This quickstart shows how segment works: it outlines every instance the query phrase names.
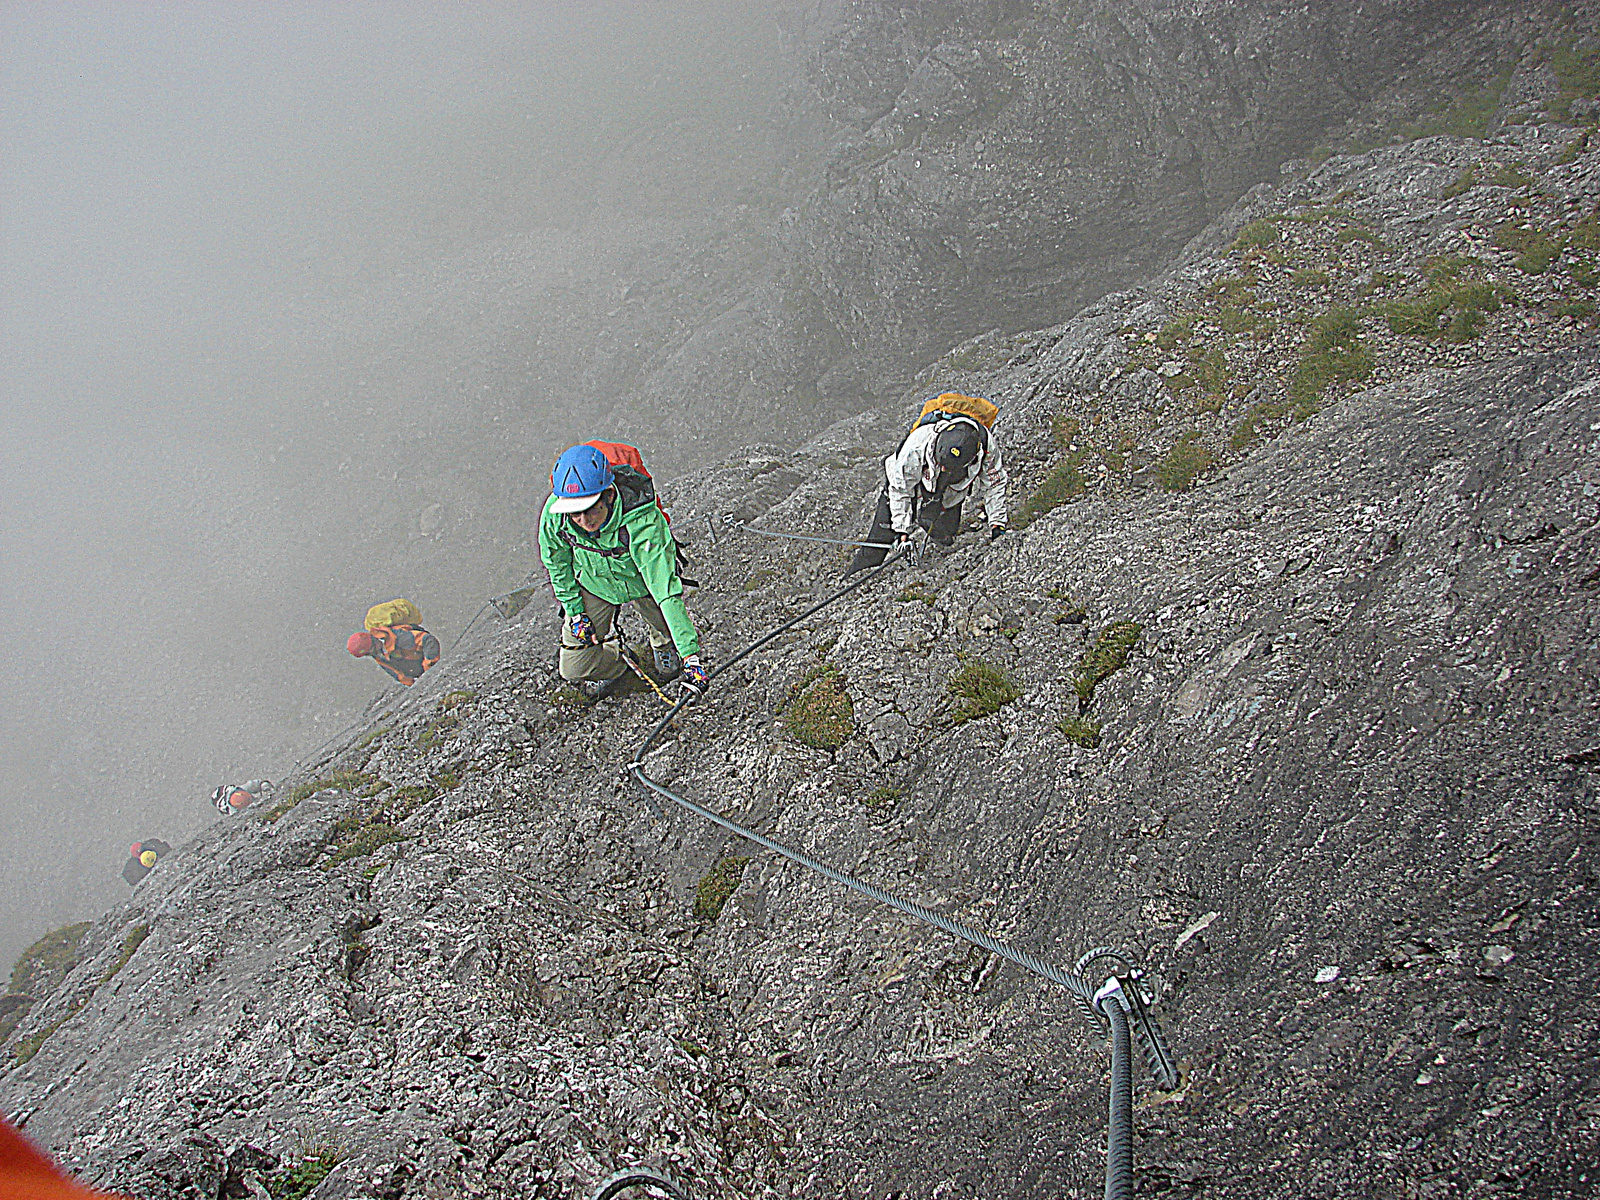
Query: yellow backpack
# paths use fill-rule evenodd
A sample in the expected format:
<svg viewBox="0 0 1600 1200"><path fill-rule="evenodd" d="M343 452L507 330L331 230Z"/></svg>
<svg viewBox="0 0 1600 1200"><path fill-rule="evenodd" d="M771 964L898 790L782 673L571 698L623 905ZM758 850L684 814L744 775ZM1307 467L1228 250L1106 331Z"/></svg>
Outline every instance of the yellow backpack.
<svg viewBox="0 0 1600 1200"><path fill-rule="evenodd" d="M380 626L392 626L406 624L420 625L422 618L421 610L407 599L400 598L375 605L368 610L365 620L365 628L369 631Z"/></svg>
<svg viewBox="0 0 1600 1200"><path fill-rule="evenodd" d="M992 430L1000 409L989 400L951 392L942 394L926 401L912 429L938 420L944 415L956 415L970 417L988 430Z"/></svg>

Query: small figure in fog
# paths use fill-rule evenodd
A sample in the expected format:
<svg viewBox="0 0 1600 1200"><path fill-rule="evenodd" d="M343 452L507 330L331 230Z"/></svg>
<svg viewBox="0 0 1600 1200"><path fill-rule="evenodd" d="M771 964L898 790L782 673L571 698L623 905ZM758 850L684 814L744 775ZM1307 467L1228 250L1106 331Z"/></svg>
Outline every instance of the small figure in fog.
<svg viewBox="0 0 1600 1200"><path fill-rule="evenodd" d="M271 780L251 780L241 785L237 785L224 783L214 790L210 798L214 807L224 816L234 815L261 798L264 791L272 786Z"/></svg>
<svg viewBox="0 0 1600 1200"><path fill-rule="evenodd" d="M404 686L410 686L438 661L441 652L437 638L421 626L422 613L408 600L398 599L373 606L367 613L364 629L350 636L347 642L347 651L354 657L371 657L390 675Z"/></svg>
<svg viewBox="0 0 1600 1200"><path fill-rule="evenodd" d="M130 857L123 867L122 876L130 886L136 885L148 875L159 859L171 851L171 847L166 843L158 839L147 839L133 844L130 849Z"/></svg>
<svg viewBox="0 0 1600 1200"><path fill-rule="evenodd" d="M613 693L629 671L619 649L607 644L621 606L633 602L648 628L657 679L673 679L694 698L703 697L709 685L709 673L700 662L698 634L685 605L678 545L636 448L595 442L571 447L560 455L551 474L551 493L541 514L538 534L540 554L564 613L559 659L559 674L593 702Z"/></svg>
<svg viewBox="0 0 1600 1200"><path fill-rule="evenodd" d="M964 503L970 496L980 503L993 541L1007 530L1006 490L1008 479L993 426L1000 410L988 400L947 392L926 402L916 423L895 452L884 459L885 480L869 532L863 540L874 545L858 548L845 575L881 565L894 544L932 542L950 547L961 524Z"/></svg>

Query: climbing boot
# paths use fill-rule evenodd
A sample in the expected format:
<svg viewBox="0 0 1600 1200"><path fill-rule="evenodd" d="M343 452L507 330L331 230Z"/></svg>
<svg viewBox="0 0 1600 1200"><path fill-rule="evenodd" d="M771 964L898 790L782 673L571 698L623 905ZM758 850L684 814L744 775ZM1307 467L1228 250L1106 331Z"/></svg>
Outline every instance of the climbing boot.
<svg viewBox="0 0 1600 1200"><path fill-rule="evenodd" d="M613 694L623 683L627 677L624 673L612 679L606 680L584 680L578 681L573 685L585 699L591 703L595 703Z"/></svg>
<svg viewBox="0 0 1600 1200"><path fill-rule="evenodd" d="M669 645L653 646L655 675L658 682L674 679L682 668L682 660L673 646Z"/></svg>

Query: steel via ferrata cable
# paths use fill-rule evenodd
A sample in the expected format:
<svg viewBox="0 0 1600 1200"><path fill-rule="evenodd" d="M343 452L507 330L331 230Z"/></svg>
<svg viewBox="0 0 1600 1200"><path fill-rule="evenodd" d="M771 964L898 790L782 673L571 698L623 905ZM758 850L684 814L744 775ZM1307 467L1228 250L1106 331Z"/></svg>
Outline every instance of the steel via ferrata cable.
<svg viewBox="0 0 1600 1200"><path fill-rule="evenodd" d="M987 933L837 869L804 852L788 846L681 795L648 777L643 760L676 715L692 702L692 696L682 696L646 736L627 769L643 787L735 835L742 837L864 896L986 950L1068 990L1090 1021L1103 1028L1105 1019L1094 1006L1094 992L1083 979ZM712 680L795 626L877 577L907 552L896 545L882 564L859 573L856 578L809 608L785 622L716 667L711 673Z"/></svg>

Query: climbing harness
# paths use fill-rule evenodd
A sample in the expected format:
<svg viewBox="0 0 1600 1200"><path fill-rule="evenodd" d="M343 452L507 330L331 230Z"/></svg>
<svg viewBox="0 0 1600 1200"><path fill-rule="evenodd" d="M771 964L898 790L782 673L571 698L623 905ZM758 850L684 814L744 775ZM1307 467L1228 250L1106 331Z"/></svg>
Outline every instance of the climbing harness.
<svg viewBox="0 0 1600 1200"><path fill-rule="evenodd" d="M688 1200L686 1193L668 1176L647 1168L631 1167L617 1172L603 1181L592 1200L610 1200L629 1188L639 1186L656 1189L675 1200Z"/></svg>
<svg viewBox="0 0 1600 1200"><path fill-rule="evenodd" d="M1092 1023L1111 1032L1113 1059L1105 1198L1115 1200L1133 1196L1130 1042L1136 1035L1159 1087L1170 1092L1180 1084L1180 1073L1150 1008L1155 999L1137 970L1111 948L1097 948L1079 959L1076 969L1070 973L990 934L855 877L685 797L648 777L644 760L675 716L692 701L686 695L651 729L627 766L659 817L655 794L739 837L748 840L849 889L990 952L1064 988ZM718 665L711 675L713 679L797 625L877 577L907 554L910 548L896 544L882 563L868 570ZM1097 990L1082 976L1082 970L1103 959L1114 959L1123 969ZM732 522L755 533L786 536Z"/></svg>

